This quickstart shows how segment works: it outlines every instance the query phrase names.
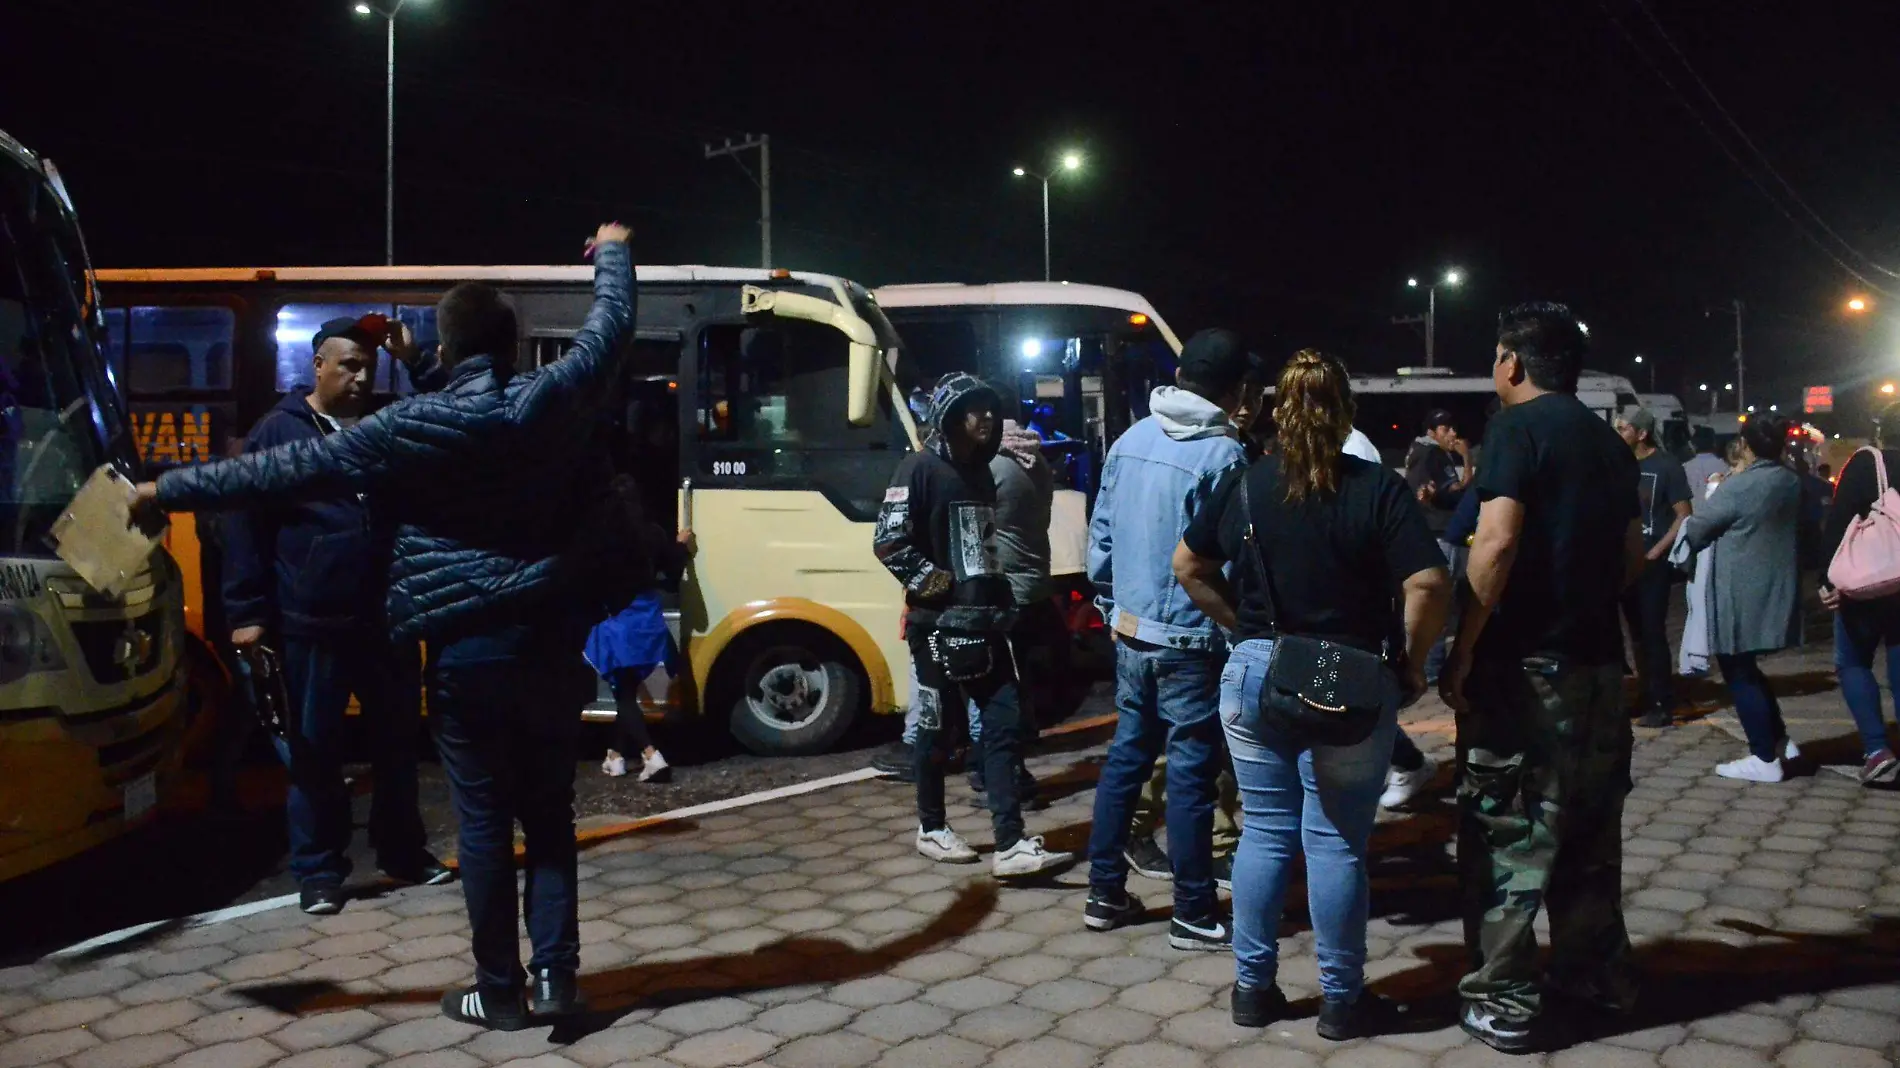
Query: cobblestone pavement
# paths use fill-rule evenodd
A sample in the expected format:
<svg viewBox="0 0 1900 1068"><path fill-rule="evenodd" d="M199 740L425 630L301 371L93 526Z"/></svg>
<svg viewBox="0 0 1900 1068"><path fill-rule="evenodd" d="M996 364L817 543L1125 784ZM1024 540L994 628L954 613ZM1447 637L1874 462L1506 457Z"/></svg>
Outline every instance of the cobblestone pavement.
<svg viewBox="0 0 1900 1068"><path fill-rule="evenodd" d="M1412 1032L1338 1045L1316 1038L1316 963L1303 912L1288 913L1280 978L1303 1017L1257 1033L1234 1028L1226 1016L1232 957L1170 950L1160 921L1105 935L1083 930L1084 876L1079 869L1037 886L998 888L982 869L935 866L911 853L912 811L906 786L874 780L649 830L596 846L583 856L582 950L595 1013L577 1026L491 1035L438 1017L439 991L470 977L460 895L453 887L404 889L320 919L287 908L206 926L175 929L83 959L0 970L0 1067L57 1063L79 1068L424 1065L569 1065L1002 1068L1189 1067L1465 1068L1506 1063L1564 1068L1874 1068L1900 1059L1900 794L1868 792L1829 770L1772 787L1720 781L1710 769L1741 751L1718 716L1641 738L1626 822L1627 916L1648 981L1639 1017L1560 1053L1508 1059L1474 1043L1451 1023L1449 992L1463 960L1455 878L1444 844L1453 825L1450 804L1382 822L1376 837L1370 972L1376 989L1414 1004ZM1086 834L1101 736L1034 762L1056 804L1030 820L1058 848L1079 849ZM1826 654L1812 652L1776 662L1799 738L1825 746L1847 729L1835 692L1803 684ZM1448 719L1428 707L1410 725L1441 756L1450 741ZM952 821L985 842L987 819L953 786ZM1167 887L1136 878L1130 888L1165 907Z"/></svg>

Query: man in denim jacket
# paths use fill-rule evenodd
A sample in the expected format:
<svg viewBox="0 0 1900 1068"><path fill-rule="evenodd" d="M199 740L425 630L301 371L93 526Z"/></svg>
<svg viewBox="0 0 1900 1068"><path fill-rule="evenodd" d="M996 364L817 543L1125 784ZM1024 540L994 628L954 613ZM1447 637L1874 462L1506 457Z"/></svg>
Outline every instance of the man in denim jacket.
<svg viewBox="0 0 1900 1068"><path fill-rule="evenodd" d="M1167 753L1167 821L1175 900L1169 943L1179 949L1227 949L1232 935L1217 910L1211 852L1213 813L1223 748L1216 706L1225 639L1178 585L1170 563L1181 534L1224 475L1247 462L1231 419L1259 365L1234 332L1216 329L1195 334L1181 353L1176 386L1156 388L1150 399L1150 414L1118 439L1107 455L1091 525L1088 571L1117 647L1117 704L1121 720L1098 784L1090 845L1091 889L1084 920L1091 930L1111 930L1141 916L1142 904L1126 892L1128 824L1138 796L1164 746Z"/></svg>

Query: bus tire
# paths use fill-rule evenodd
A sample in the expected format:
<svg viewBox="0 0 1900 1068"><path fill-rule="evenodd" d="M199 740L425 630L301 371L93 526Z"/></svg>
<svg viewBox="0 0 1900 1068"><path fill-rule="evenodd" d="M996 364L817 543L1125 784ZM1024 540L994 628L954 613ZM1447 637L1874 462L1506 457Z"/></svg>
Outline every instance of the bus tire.
<svg viewBox="0 0 1900 1068"><path fill-rule="evenodd" d="M749 752L762 756L814 755L829 750L856 720L864 699L865 681L855 657L836 639L816 627L778 625L745 635L719 659L719 674L730 680L726 699L712 707L727 707L729 730L737 742Z"/></svg>

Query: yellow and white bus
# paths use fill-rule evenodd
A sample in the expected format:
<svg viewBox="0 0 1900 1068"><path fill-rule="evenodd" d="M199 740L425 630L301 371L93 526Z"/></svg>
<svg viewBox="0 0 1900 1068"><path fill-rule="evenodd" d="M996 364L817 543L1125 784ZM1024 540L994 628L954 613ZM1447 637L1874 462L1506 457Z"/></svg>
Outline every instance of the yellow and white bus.
<svg viewBox="0 0 1900 1068"><path fill-rule="evenodd" d="M895 387L896 335L865 288L841 278L781 270L642 266L626 402L649 424L632 432L620 420L615 445L621 467L648 487L678 487L672 502L697 535L698 551L670 617L686 666L670 684L643 688L640 711L656 717L673 708L723 720L743 746L762 754L805 754L829 748L861 712L890 713L906 702L907 653L899 636L902 590L871 553L872 526L889 477L916 439L910 415ZM111 363L125 385L140 451L152 467L201 462L237 451L243 434L283 395L309 386L312 334L328 318L377 312L408 323L424 346L436 343L434 304L447 288L465 280L491 281L514 300L523 336L516 365L535 368L563 353L591 303L591 267L393 267L102 270ZM216 521L208 516L196 527L177 522L177 552L187 561L194 632L216 645L228 634L220 606ZM386 360L378 367L377 390L386 402L410 392L405 369ZM646 438L657 411L674 416L673 448ZM587 717L608 721L620 713L604 685Z"/></svg>
<svg viewBox="0 0 1900 1068"><path fill-rule="evenodd" d="M126 416L95 342L99 320L93 280L70 199L52 166L0 132L0 880L11 879L82 851L148 820L175 782L186 723L182 578L163 553L117 597L96 593L52 553L46 538L51 526L95 467L110 462L132 472L137 464Z"/></svg>

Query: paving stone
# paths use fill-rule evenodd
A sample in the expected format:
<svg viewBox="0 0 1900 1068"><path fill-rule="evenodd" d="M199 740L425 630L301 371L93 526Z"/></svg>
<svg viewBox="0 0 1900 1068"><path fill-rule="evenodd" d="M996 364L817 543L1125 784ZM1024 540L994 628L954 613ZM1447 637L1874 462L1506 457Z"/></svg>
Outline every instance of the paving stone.
<svg viewBox="0 0 1900 1068"><path fill-rule="evenodd" d="M469 1054L453 1049L444 1049L405 1056L386 1062L382 1068L486 1068L481 1061Z"/></svg>
<svg viewBox="0 0 1900 1068"><path fill-rule="evenodd" d="M465 932L437 934L399 941L381 949L383 955L399 963L431 960L450 956L461 958L469 953L470 942Z"/></svg>
<svg viewBox="0 0 1900 1068"><path fill-rule="evenodd" d="M644 1023L623 1023L589 1035L562 1048L563 1054L577 1063L595 1068L625 1065L631 1060L658 1053L678 1041L677 1036Z"/></svg>
<svg viewBox="0 0 1900 1068"><path fill-rule="evenodd" d="M714 997L673 1006L656 1014L648 1021L655 1026L683 1035L692 1035L734 1028L752 1019L760 1010L744 1000L731 997Z"/></svg>
<svg viewBox="0 0 1900 1068"><path fill-rule="evenodd" d="M141 981L142 976L126 967L95 967L73 971L53 977L36 987L33 992L36 997L48 1001L57 1001L72 998L81 998L110 993Z"/></svg>
<svg viewBox="0 0 1900 1068"><path fill-rule="evenodd" d="M778 1006L768 1010L752 1020L749 1026L761 1031L784 1038L794 1038L823 1033L840 1028L856 1014L855 1010L825 1000L807 999Z"/></svg>
<svg viewBox="0 0 1900 1068"><path fill-rule="evenodd" d="M1198 1053L1169 1043L1145 1043L1114 1050L1102 1063L1102 1068L1201 1068L1204 1062Z"/></svg>
<svg viewBox="0 0 1900 1068"><path fill-rule="evenodd" d="M1781 1051L1777 1059L1782 1068L1891 1068L1892 1062L1880 1053L1873 1050L1811 1040L1802 1040Z"/></svg>
<svg viewBox="0 0 1900 1068"><path fill-rule="evenodd" d="M1771 1062L1762 1053L1737 1046L1697 1039L1693 1039L1664 1051L1659 1059L1663 1068L1764 1068Z"/></svg>
<svg viewBox="0 0 1900 1068"><path fill-rule="evenodd" d="M836 1032L796 1040L780 1048L771 1056L770 1063L781 1068L860 1068L877 1060L887 1048L885 1044L865 1036L847 1032Z"/></svg>
<svg viewBox="0 0 1900 1068"><path fill-rule="evenodd" d="M1043 1035L1054 1027L1058 1018L1052 1013L1017 1004L1004 1004L965 1014L955 1021L950 1030L959 1036L993 1047L1006 1047Z"/></svg>
<svg viewBox="0 0 1900 1068"><path fill-rule="evenodd" d="M1860 917L1851 911L1805 906L1794 906L1779 911L1776 916L1778 926L1789 931L1826 934L1849 934L1857 932L1861 927Z"/></svg>
<svg viewBox="0 0 1900 1068"><path fill-rule="evenodd" d="M437 1013L393 1025L365 1039L366 1044L393 1057L437 1050L463 1042L480 1033L481 1029L474 1026L453 1021Z"/></svg>
<svg viewBox="0 0 1900 1068"><path fill-rule="evenodd" d="M1075 962L1039 954L1026 954L1021 956L1003 958L992 963L986 970L986 974L1021 985L1029 986L1057 979L1072 974Z"/></svg>
<svg viewBox="0 0 1900 1068"><path fill-rule="evenodd" d="M246 1040L201 1047L182 1055L171 1063L171 1068L257 1068L283 1057L283 1052L263 1038L252 1038Z"/></svg>
<svg viewBox="0 0 1900 1068"><path fill-rule="evenodd" d="M1802 885L1802 879L1797 873L1757 867L1745 867L1740 870L1730 873L1727 877L1728 883L1736 885L1774 891L1791 891Z"/></svg>
<svg viewBox="0 0 1900 1068"><path fill-rule="evenodd" d="M120 1011L120 1005L109 997L96 996L52 1002L12 1016L4 1021L3 1025L7 1030L19 1035L58 1031L81 1027ZM119 1034L142 1033L137 1031L126 1031Z"/></svg>
<svg viewBox="0 0 1900 1068"><path fill-rule="evenodd" d="M1113 994L1111 989L1100 984L1076 978L1062 978L1028 987L1018 1001L1022 1004L1062 1015L1095 1007L1108 1001Z"/></svg>
<svg viewBox="0 0 1900 1068"><path fill-rule="evenodd" d="M946 1010L920 1002L910 1001L896 1004L882 1005L864 1012L849 1025L849 1029L887 1043L899 1043L946 1029L954 1017Z"/></svg>
<svg viewBox="0 0 1900 1068"><path fill-rule="evenodd" d="M1174 979L1161 979L1126 988L1117 997L1117 1003L1125 1007L1157 1016L1166 1017L1207 1007L1209 1002L1209 992L1206 986L1184 982Z"/></svg>
<svg viewBox="0 0 1900 1068"><path fill-rule="evenodd" d="M987 1060L991 1051L986 1047L949 1035L933 1035L907 1042L888 1050L877 1063L882 1068L976 1068Z"/></svg>
<svg viewBox="0 0 1900 1068"><path fill-rule="evenodd" d="M667 1059L692 1068L725 1068L754 1062L778 1046L781 1040L775 1036L745 1027L736 1027L694 1035L666 1052Z"/></svg>
<svg viewBox="0 0 1900 1068"><path fill-rule="evenodd" d="M990 1061L990 1068L1090 1068L1101 1054L1097 1049L1056 1037L1044 1037L1014 1045L997 1053ZM1276 1068L1279 1063L1276 1055Z"/></svg>
<svg viewBox="0 0 1900 1068"><path fill-rule="evenodd" d="M1069 1014L1061 1020L1056 1029L1058 1035L1080 1043L1106 1048L1112 1048L1144 1041L1154 1035L1160 1022L1154 1015L1114 1005L1106 1005Z"/></svg>
<svg viewBox="0 0 1900 1068"><path fill-rule="evenodd" d="M104 1043L68 1057L66 1063L73 1068L143 1068L147 1066L170 1062L190 1050L193 1046L178 1035L160 1032L133 1035Z"/></svg>
<svg viewBox="0 0 1900 1068"><path fill-rule="evenodd" d="M310 1050L276 1062L273 1068L366 1068L379 1062L379 1056L370 1050L354 1045Z"/></svg>
<svg viewBox="0 0 1900 1068"><path fill-rule="evenodd" d="M1224 1007L1218 1009L1210 1008L1167 1018L1163 1024L1163 1035L1169 1040L1204 1050L1217 1051L1256 1037L1255 1031L1235 1026L1232 1022L1230 1010Z"/></svg>
<svg viewBox="0 0 1900 1068"><path fill-rule="evenodd" d="M0 1044L0 1068L25 1068L49 1063L99 1045L99 1039L83 1029L73 1028L28 1035Z"/></svg>
<svg viewBox="0 0 1900 1068"><path fill-rule="evenodd" d="M1245 1046L1220 1054L1211 1062L1214 1068L1262 1068L1264 1064L1274 1068L1319 1068L1322 1062L1319 1056L1303 1050L1286 1048L1275 1045L1269 1054L1257 1047Z"/></svg>
<svg viewBox="0 0 1900 1068"><path fill-rule="evenodd" d="M1432 1062L1426 1057L1414 1052L1396 1049L1374 1042L1340 1050L1325 1060L1326 1068L1426 1068Z"/></svg>
<svg viewBox="0 0 1900 1068"><path fill-rule="evenodd" d="M386 1025L383 1019L364 1009L350 1009L342 1011L319 1013L295 1019L268 1037L274 1044L293 1051L311 1050L348 1044Z"/></svg>
<svg viewBox="0 0 1900 1068"><path fill-rule="evenodd" d="M1827 1005L1801 1016L1799 1025L1802 1035L1821 1040L1839 1044L1883 1049L1900 1042L1900 1022L1891 1015Z"/></svg>
<svg viewBox="0 0 1900 1068"><path fill-rule="evenodd" d="M922 999L956 1012L967 1012L1003 1004L1016 997L1022 989L1014 984L980 975L974 975L940 984L925 991Z"/></svg>
<svg viewBox="0 0 1900 1068"><path fill-rule="evenodd" d="M443 958L402 965L382 972L378 979L386 988L398 990L416 990L443 989L468 982L472 975L472 965L462 958ZM600 964L600 948L591 945L586 947L587 960L590 966Z"/></svg>
<svg viewBox="0 0 1900 1068"><path fill-rule="evenodd" d="M1169 966L1167 962L1153 957L1113 954L1084 961L1076 973L1078 977L1112 987L1125 988L1155 980L1166 974Z"/></svg>
<svg viewBox="0 0 1900 1068"><path fill-rule="evenodd" d="M295 1019L289 1014L256 1005L233 1009L200 1018L178 1030L179 1034L195 1045L203 1045L219 1042L228 1042L266 1035L279 1029Z"/></svg>
<svg viewBox="0 0 1900 1068"><path fill-rule="evenodd" d="M1604 1045L1591 1044L1555 1052L1548 1057L1549 1068L1656 1068L1657 1062L1656 1057L1650 1053Z"/></svg>
<svg viewBox="0 0 1900 1068"><path fill-rule="evenodd" d="M1691 912L1703 907L1707 902L1702 894L1685 890L1662 887L1641 890L1627 898L1627 903L1633 906L1679 913Z"/></svg>
<svg viewBox="0 0 1900 1068"><path fill-rule="evenodd" d="M1736 1013L1696 1021L1690 1025L1691 1033L1699 1038L1758 1049L1771 1050L1787 1044L1795 1038L1794 1029L1787 1021L1770 1016L1747 1013Z"/></svg>
<svg viewBox="0 0 1900 1068"><path fill-rule="evenodd" d="M1535 1068L1541 1061L1534 1055L1511 1055L1499 1053L1480 1043L1473 1042L1467 1045L1450 1051L1440 1057L1434 1068Z"/></svg>
<svg viewBox="0 0 1900 1068"><path fill-rule="evenodd" d="M1687 1037L1688 1030L1686 1025L1670 1024L1605 1037L1603 1041L1616 1046L1653 1052L1660 1052L1676 1045Z"/></svg>
<svg viewBox="0 0 1900 1068"><path fill-rule="evenodd" d="M912 998L923 988L922 983L890 976L875 976L839 984L825 995L827 999L844 1006L863 1009L899 1002Z"/></svg>

